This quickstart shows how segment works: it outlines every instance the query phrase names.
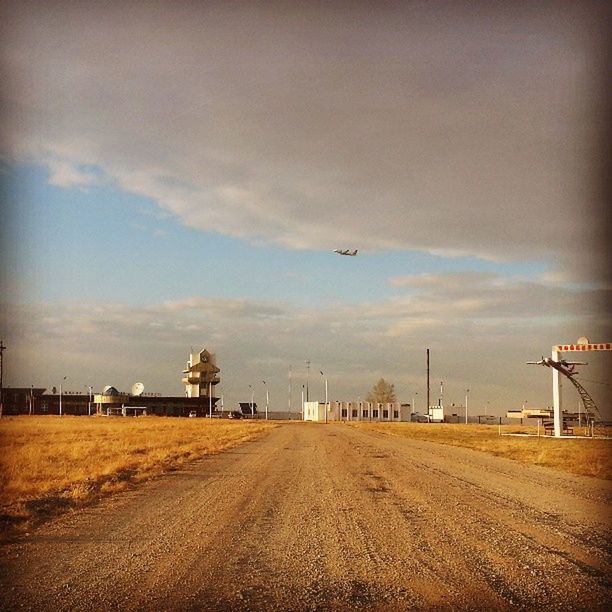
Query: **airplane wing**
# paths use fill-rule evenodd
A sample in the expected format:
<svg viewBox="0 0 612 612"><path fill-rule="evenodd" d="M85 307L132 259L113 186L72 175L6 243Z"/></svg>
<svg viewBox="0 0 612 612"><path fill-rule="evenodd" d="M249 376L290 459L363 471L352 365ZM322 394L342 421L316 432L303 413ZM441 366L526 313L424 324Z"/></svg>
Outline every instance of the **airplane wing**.
<svg viewBox="0 0 612 612"><path fill-rule="evenodd" d="M546 362L543 356L539 361L530 361L526 362L526 364L535 365L546 365Z"/></svg>

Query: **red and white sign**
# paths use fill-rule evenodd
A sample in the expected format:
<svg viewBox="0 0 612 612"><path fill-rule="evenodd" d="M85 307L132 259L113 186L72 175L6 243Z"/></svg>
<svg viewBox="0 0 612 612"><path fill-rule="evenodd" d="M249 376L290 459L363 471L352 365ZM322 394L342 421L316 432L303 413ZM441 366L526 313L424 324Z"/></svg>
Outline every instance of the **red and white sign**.
<svg viewBox="0 0 612 612"><path fill-rule="evenodd" d="M558 352L562 352L601 351L607 351L612 350L612 343L591 343L587 344L569 344L557 345L552 349Z"/></svg>

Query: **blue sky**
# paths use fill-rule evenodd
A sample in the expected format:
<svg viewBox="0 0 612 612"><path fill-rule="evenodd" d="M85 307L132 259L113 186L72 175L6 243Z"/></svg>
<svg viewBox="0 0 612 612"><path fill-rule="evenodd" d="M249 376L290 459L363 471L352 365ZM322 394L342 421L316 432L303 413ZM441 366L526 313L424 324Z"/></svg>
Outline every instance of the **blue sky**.
<svg viewBox="0 0 612 612"><path fill-rule="evenodd" d="M606 70L600 14L566 4L473 13L468 3L409 5L376 9L358 3L349 9L244 4L165 5L158 12L138 3L125 12L120 4L7 3L1 39L7 86L2 90L2 183L8 210L3 229L4 321L8 384L52 386L65 375L75 389L110 384L127 389L138 378L152 391L181 394L180 372L192 346L216 351L222 372L222 390L229 406L249 396L248 385L266 379L275 405L287 405L287 374L292 365L298 390L305 376L305 360L327 373L334 400L362 398L381 375L395 383L401 400L424 395L424 351L431 347L434 379L443 379L448 401L461 402L468 386L476 404L501 413L523 403L551 404L549 374L524 367L524 362L549 352L551 345L587 335L596 341L609 340L609 269L597 180L601 175L598 135L607 117L599 94ZM594 357L590 378L602 382L606 357ZM356 258L335 255L333 248L359 248Z"/></svg>
<svg viewBox="0 0 612 612"><path fill-rule="evenodd" d="M385 300L397 294L398 290L389 284L389 278L406 274L474 271L524 277L540 276L548 268L542 261L499 262L467 257L443 257L417 251L363 251L358 259L340 257L329 250L294 250L251 242L187 227L159 210L155 202L109 186L59 187L50 185L47 168L30 165L6 165L4 174L16 211L10 251L23 277L33 281L20 285L20 300L27 302L45 301L50 302L97 300L105 290L125 303L144 304L191 297L194 291L211 297L285 301L312 305ZM353 247L338 243L338 248Z"/></svg>

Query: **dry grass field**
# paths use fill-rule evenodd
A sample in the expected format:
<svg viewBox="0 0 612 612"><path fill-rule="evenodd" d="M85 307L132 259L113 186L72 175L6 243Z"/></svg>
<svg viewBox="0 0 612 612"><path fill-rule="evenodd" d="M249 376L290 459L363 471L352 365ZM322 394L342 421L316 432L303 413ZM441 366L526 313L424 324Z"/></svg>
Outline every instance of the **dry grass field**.
<svg viewBox="0 0 612 612"><path fill-rule="evenodd" d="M430 424L414 423L350 423L355 427L385 432L389 434L468 448L528 463L550 467L571 473L608 479L612 479L612 463L611 459L612 439L554 439L550 437L524 437L500 436L499 433L536 433L536 426L494 425Z"/></svg>
<svg viewBox="0 0 612 612"><path fill-rule="evenodd" d="M192 419L154 417L134 418L24 416L0 418L0 511L4 524L35 518L39 515L51 514L60 509L88 502L103 493L114 492L210 453L215 453L258 435L275 425L259 421Z"/></svg>

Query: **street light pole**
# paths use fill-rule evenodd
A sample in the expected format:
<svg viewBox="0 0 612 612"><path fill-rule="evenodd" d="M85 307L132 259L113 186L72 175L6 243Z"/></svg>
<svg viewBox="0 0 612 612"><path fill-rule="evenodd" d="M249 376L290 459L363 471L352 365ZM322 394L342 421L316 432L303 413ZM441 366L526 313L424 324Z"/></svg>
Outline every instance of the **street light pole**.
<svg viewBox="0 0 612 612"><path fill-rule="evenodd" d="M266 402L265 415L265 419L268 420L269 399L269 393L267 384L265 380L262 381L265 386L266 390Z"/></svg>
<svg viewBox="0 0 612 612"><path fill-rule="evenodd" d="M470 388L466 389L465 404L465 423L468 424L468 401L469 389Z"/></svg>
<svg viewBox="0 0 612 612"><path fill-rule="evenodd" d="M250 405L251 413L252 418L254 418L254 391L252 385L248 384L250 385L248 385L251 390L251 401Z"/></svg>
<svg viewBox="0 0 612 612"><path fill-rule="evenodd" d="M209 398L209 418L212 418L212 394L211 396L212 390L212 382L209 381L209 394L208 392Z"/></svg>
<svg viewBox="0 0 612 612"><path fill-rule="evenodd" d="M328 380L329 379L325 378L325 402L326 406L325 419L325 423L327 423L328 419L328 406L329 402L328 397Z"/></svg>
<svg viewBox="0 0 612 612"><path fill-rule="evenodd" d="M325 423L329 422L328 421L328 380L325 376L323 372L324 371L320 371L321 375L324 377L325 387L325 407L324 414L325 412L324 419Z"/></svg>
<svg viewBox="0 0 612 612"><path fill-rule="evenodd" d="M92 386L90 385L85 385L86 388L88 388L88 416L91 416L92 393Z"/></svg>
<svg viewBox="0 0 612 612"><path fill-rule="evenodd" d="M288 404L289 420L291 420L291 411L292 405L291 407L292 375L292 367L293 366L289 365L288 384Z"/></svg>
<svg viewBox="0 0 612 612"><path fill-rule="evenodd" d="M62 405L62 383L60 383L59 396L59 416L63 416ZM64 382L66 380L66 376L64 376L63 378Z"/></svg>

